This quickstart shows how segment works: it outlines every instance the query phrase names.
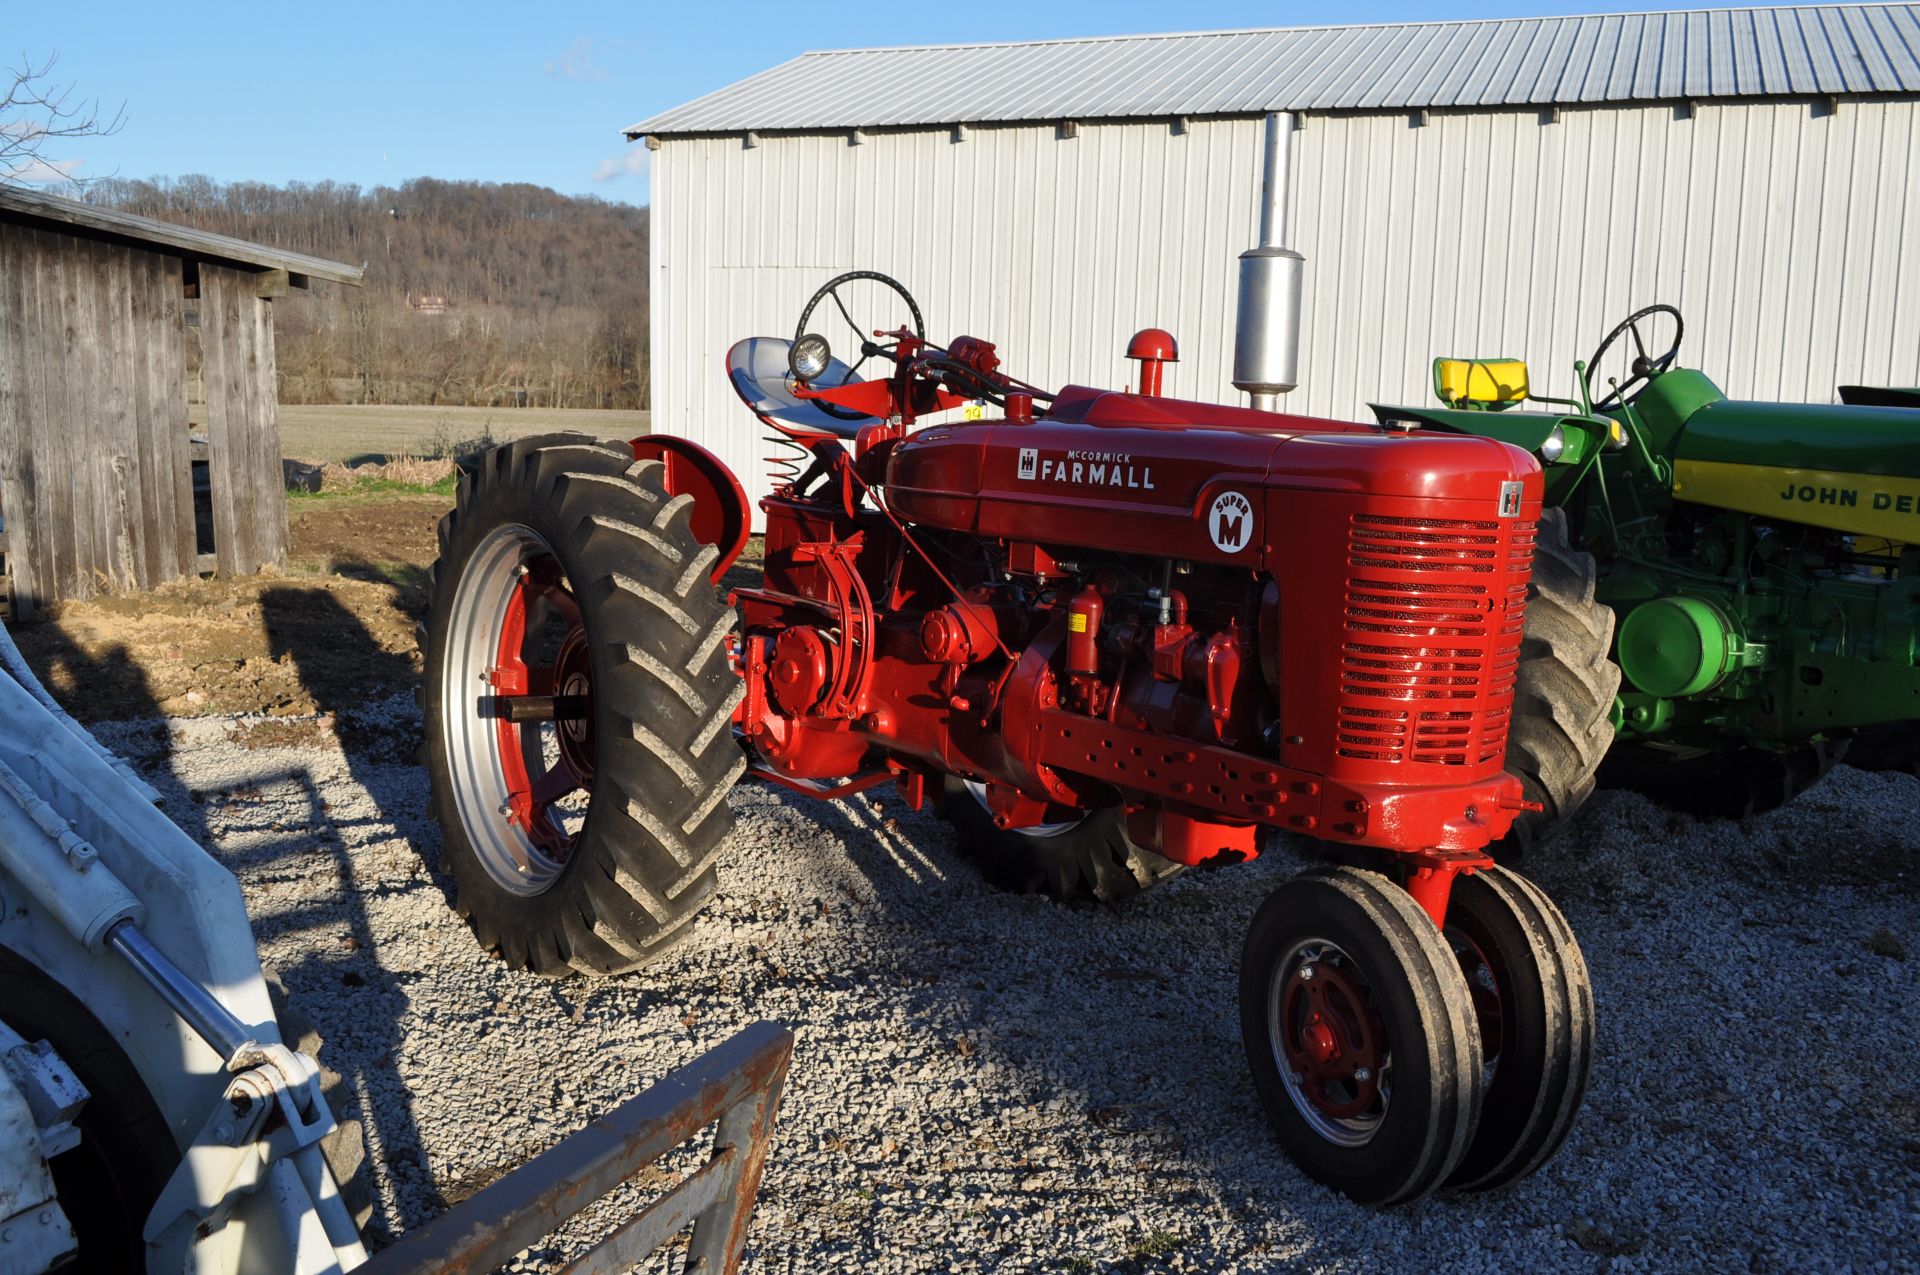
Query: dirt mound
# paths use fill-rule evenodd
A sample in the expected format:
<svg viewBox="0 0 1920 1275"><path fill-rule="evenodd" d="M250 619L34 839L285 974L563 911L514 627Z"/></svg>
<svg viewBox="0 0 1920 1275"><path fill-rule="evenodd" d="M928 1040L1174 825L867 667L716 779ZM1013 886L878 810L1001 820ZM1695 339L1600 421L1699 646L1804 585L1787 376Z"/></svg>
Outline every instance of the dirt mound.
<svg viewBox="0 0 1920 1275"><path fill-rule="evenodd" d="M379 498L295 501L290 514L293 549L288 569L248 577L177 581L146 593L63 604L47 622L20 626L14 636L43 681L83 722L255 713L281 715L352 711L355 706L412 687L421 666L414 633L426 607L426 571L436 553L435 524L451 500L440 496L388 495Z"/></svg>

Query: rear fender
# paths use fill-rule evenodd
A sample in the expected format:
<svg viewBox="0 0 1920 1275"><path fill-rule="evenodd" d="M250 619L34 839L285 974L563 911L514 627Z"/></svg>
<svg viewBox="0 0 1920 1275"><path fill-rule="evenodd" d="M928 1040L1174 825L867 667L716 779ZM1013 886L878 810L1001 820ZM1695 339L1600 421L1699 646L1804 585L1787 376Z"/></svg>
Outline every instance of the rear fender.
<svg viewBox="0 0 1920 1275"><path fill-rule="evenodd" d="M716 585L740 555L751 533L750 507L742 484L725 463L709 450L687 439L666 435L649 435L631 439L629 444L637 460L659 460L665 464L665 486L669 493L693 498L692 529L697 539L714 547L720 554L709 576Z"/></svg>

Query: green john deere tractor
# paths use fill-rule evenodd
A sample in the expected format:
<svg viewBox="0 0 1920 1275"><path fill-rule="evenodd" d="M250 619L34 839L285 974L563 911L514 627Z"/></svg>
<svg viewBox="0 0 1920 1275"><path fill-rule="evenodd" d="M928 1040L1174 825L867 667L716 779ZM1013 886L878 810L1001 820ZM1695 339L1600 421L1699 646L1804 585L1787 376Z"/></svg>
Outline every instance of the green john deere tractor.
<svg viewBox="0 0 1920 1275"><path fill-rule="evenodd" d="M1536 452L1545 468L1548 513L1541 525L1509 764L1546 808L1519 836L1519 848L1547 833L1600 783L1635 788L1692 813L1739 817L1782 805L1817 780L1845 753L1854 764L1911 770L1920 751L1920 391L1848 388L1843 405L1730 401L1704 373L1675 363L1684 324L1674 307L1656 304L1627 317L1576 370L1577 400L1532 395L1524 362L1511 359L1436 359L1433 384L1443 407L1374 407L1386 427L1421 425L1498 438ZM1590 596L1612 611L1613 624L1575 623Z"/></svg>

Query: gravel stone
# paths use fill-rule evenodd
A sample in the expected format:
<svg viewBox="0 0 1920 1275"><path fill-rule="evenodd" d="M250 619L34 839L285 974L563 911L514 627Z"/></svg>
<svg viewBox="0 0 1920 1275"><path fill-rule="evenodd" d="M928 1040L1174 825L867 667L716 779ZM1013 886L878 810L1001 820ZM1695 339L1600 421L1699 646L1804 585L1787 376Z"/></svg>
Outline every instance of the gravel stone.
<svg viewBox="0 0 1920 1275"><path fill-rule="evenodd" d="M1913 1269L1920 1230L1920 960L1920 780L1841 769L1787 810L1745 824L1691 821L1624 793L1601 793L1531 871L1566 912L1590 962L1599 1014L1594 1084L1569 1142L1540 1174L1502 1193L1434 1198L1385 1214L1356 1207L1301 1177L1271 1140L1247 1079L1235 1009L1236 960L1246 925L1264 896L1305 862L1297 844L1277 836L1255 864L1181 877L1117 909L1071 908L991 891L957 852L945 823L891 799L827 805L751 784L732 796L738 819L715 898L690 939L662 963L618 980L552 982L503 970L448 908L409 697L318 718L288 746L243 745L251 718L119 723L97 729L168 795L168 811L241 879L265 962L279 969L355 1093L376 1175L375 1240L413 1228L756 1019L780 1019L798 1032L782 1117L749 1240L753 1270L1102 1271L1426 1270ZM693 1160L688 1152L521 1259L515 1270L553 1270Z"/></svg>

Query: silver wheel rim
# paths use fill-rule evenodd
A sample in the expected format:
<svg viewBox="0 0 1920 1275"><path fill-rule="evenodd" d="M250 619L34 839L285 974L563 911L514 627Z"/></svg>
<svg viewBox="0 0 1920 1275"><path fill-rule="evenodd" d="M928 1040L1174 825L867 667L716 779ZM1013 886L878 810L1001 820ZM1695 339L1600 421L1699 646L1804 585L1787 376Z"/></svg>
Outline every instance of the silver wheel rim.
<svg viewBox="0 0 1920 1275"><path fill-rule="evenodd" d="M507 610L528 561L551 554L551 548L539 534L522 524L505 524L495 529L475 548L459 578L450 612L440 691L442 741L450 775L450 785L461 826L475 855L494 882L508 893L529 897L545 892L559 875L565 863L550 856L504 814L509 800L499 736L491 719L480 716L480 700L493 692L487 676L494 666Z"/></svg>
<svg viewBox="0 0 1920 1275"><path fill-rule="evenodd" d="M1045 823L1008 830L1028 837L1058 837L1079 828L1090 815L1084 814L1070 820ZM988 803L986 784L966 779L965 786L984 811L991 815L992 811Z"/></svg>
<svg viewBox="0 0 1920 1275"><path fill-rule="evenodd" d="M1267 999L1267 1021L1270 1049L1284 1088L1295 1109L1320 1138L1343 1148L1358 1148L1370 1142L1377 1133L1391 1104L1392 1062L1390 1047L1382 1064L1377 1082L1381 1100L1379 1110L1350 1118L1335 1118L1320 1110L1306 1093L1303 1077L1297 1074L1282 1042L1285 1035L1284 1011L1286 986L1304 965L1337 962L1350 972L1357 973L1357 966L1340 946L1320 937L1300 938L1287 949L1270 976Z"/></svg>

